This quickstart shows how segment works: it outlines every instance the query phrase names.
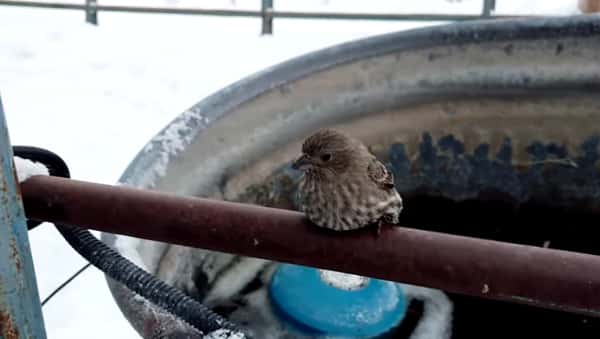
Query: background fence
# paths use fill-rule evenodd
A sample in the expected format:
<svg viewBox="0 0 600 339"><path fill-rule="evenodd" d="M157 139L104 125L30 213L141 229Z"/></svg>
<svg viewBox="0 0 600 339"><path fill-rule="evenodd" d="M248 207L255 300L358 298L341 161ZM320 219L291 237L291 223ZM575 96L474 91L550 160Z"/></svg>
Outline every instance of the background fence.
<svg viewBox="0 0 600 339"><path fill-rule="evenodd" d="M487 18L502 18L507 16L492 15L495 7L495 0L482 0L482 10L480 14L459 15L443 14L409 14L371 13L314 12L288 11L274 11L274 0L261 0L261 10L237 10L215 9L187 8L161 7L125 6L104 5L98 4L97 0L87 0L81 4L63 3L57 2L53 3L36 1L0 0L0 5L54 9L77 10L85 11L86 22L98 25L98 13L103 11L110 12L150 13L167 14L194 15L228 16L232 17L256 17L262 19L262 34L273 34L273 22L275 18L310 19L368 20L407 21L460 21Z"/></svg>

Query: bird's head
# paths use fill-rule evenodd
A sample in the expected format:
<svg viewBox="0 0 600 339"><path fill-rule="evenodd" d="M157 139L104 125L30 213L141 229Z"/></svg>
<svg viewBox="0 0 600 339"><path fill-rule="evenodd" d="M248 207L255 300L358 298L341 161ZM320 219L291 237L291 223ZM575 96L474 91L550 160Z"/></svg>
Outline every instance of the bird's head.
<svg viewBox="0 0 600 339"><path fill-rule="evenodd" d="M321 129L306 139L302 146L302 153L300 157L296 159L292 166L293 168L304 171L332 170L333 172L340 173L352 165L353 159L360 156L360 153L364 147L360 143L346 135L338 131L330 129Z"/></svg>

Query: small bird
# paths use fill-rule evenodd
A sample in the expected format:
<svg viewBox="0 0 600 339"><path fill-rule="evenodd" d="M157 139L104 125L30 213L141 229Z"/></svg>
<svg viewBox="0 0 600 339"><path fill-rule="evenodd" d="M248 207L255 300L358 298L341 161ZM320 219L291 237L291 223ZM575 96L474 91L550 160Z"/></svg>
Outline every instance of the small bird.
<svg viewBox="0 0 600 339"><path fill-rule="evenodd" d="M305 213L309 220L318 226L338 231L354 230L377 223L377 234L379 234L382 222L397 224L403 207L402 198L395 188L393 175L360 141L334 129L321 129L303 141L301 156L293 163L292 167L305 172L298 188L301 211Z"/></svg>

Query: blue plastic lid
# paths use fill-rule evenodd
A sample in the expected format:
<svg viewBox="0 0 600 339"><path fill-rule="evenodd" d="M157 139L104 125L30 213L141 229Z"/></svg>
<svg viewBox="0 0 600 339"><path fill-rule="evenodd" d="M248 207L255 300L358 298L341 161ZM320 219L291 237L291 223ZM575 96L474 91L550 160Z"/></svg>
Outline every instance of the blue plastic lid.
<svg viewBox="0 0 600 339"><path fill-rule="evenodd" d="M399 324L405 316L406 308L405 298L399 285L392 282L321 270L297 265L281 264L273 275L270 287L271 300L279 311L303 327L323 334L364 337L381 335Z"/></svg>

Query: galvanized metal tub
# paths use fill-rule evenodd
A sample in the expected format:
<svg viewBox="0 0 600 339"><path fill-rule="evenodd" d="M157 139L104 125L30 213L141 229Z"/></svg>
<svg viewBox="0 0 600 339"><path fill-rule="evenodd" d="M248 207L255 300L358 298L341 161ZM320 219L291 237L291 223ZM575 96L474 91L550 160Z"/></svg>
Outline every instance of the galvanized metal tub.
<svg viewBox="0 0 600 339"><path fill-rule="evenodd" d="M407 204L401 220L404 225L488 238L599 253L593 237L597 233L589 216L598 215L600 198L600 16L580 16L566 18L526 19L463 23L389 34L348 43L306 55L248 77L199 102L168 125L134 159L119 181L123 184L184 194L250 202L285 208L295 208L294 194L298 176L286 166L299 153L299 141L319 127L336 126L362 139L396 173L396 183ZM105 234L101 238L153 273L249 327L262 338L283 338L275 317L260 305L268 302L260 286L266 282L275 263ZM528 325L519 331L538 336L566 329L577 338L592 337L600 325L596 319L451 295L455 306L452 338L501 337L514 333L521 323ZM193 334L190 329L109 280L110 289L127 319L146 338Z"/></svg>

